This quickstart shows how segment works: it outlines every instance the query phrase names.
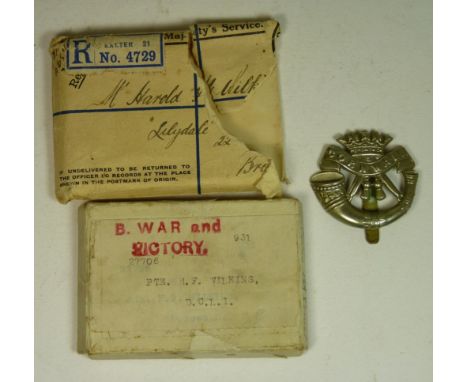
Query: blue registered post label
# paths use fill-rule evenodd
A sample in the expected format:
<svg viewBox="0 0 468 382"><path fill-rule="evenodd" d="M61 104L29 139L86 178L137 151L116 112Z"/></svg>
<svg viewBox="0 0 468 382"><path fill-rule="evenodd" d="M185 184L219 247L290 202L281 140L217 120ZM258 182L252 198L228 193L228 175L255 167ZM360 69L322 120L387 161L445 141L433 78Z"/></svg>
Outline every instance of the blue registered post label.
<svg viewBox="0 0 468 382"><path fill-rule="evenodd" d="M147 34L115 35L90 36L75 38L67 39L66 63L67 70L81 69L132 68L159 67L164 67L164 46L163 35L160 33L151 33Z"/></svg>

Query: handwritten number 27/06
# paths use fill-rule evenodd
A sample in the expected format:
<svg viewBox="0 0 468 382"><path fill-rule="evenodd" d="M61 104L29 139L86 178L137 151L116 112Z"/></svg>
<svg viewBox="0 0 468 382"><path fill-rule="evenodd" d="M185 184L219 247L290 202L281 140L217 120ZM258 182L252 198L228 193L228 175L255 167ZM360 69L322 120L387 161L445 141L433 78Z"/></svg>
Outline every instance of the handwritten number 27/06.
<svg viewBox="0 0 468 382"><path fill-rule="evenodd" d="M153 50L144 50L142 51L131 51L127 54L126 58L129 63L131 63L136 62L134 63L143 62L151 62L156 60L156 52Z"/></svg>

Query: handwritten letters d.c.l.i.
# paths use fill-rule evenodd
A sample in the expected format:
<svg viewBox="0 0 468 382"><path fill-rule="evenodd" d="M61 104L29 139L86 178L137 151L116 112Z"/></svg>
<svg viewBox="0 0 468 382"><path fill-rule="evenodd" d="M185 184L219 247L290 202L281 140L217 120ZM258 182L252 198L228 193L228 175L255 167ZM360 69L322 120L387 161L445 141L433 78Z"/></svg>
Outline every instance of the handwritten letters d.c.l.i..
<svg viewBox="0 0 468 382"><path fill-rule="evenodd" d="M281 181L284 176L282 150L282 136L275 45L279 30L278 22L271 21L199 24L185 31L68 37L64 35L53 40L50 47L53 63L53 105L56 193L58 200L64 202L74 199L121 199L150 197L211 195L242 192L262 193L269 198L281 194Z"/></svg>

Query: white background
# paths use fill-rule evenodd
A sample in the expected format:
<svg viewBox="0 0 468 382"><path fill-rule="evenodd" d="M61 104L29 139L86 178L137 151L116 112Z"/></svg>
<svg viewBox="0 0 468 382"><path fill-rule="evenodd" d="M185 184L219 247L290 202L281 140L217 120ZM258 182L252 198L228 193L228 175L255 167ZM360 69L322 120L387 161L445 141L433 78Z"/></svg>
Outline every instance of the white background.
<svg viewBox="0 0 468 382"><path fill-rule="evenodd" d="M426 0L280 1L64 1L42 0L35 5L35 128L36 250L35 283L36 381L237 381L424 382L432 380L432 3ZM183 27L195 22L273 17L281 23L279 60L287 174L292 183L285 187L288 194L301 200L303 206L307 288L309 349L303 356L286 359L140 360L94 361L76 353L77 235L76 213L79 201L63 206L55 200L53 189L53 149L51 97L51 63L48 51L49 41L58 34L103 31L160 30ZM317 162L323 145L332 143L335 134L358 128L381 130L393 135L395 144L403 144L415 159L420 176L415 203L407 216L382 230L380 244L373 246L367 244L361 231L339 223L324 212L310 189L308 178L318 167Z"/></svg>

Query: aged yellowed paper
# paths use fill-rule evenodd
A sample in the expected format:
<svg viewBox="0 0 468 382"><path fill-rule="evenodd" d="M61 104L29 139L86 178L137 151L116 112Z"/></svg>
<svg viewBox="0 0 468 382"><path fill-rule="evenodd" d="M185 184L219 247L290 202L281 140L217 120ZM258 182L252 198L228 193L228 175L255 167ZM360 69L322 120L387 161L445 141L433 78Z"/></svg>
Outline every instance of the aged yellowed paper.
<svg viewBox="0 0 468 382"><path fill-rule="evenodd" d="M80 318L79 350L96 358L129 357L278 356L299 355L306 347L304 324L304 292L301 211L299 202L291 199L222 201L88 203L80 208Z"/></svg>
<svg viewBox="0 0 468 382"><path fill-rule="evenodd" d="M268 197L280 195L283 175L283 145L275 47L275 40L279 34L279 24L274 20L228 23L197 24L184 31L108 35L60 36L52 41L50 49L52 56L54 137L56 194L59 201L66 202L72 199L106 199L209 195L243 192L261 193Z"/></svg>

